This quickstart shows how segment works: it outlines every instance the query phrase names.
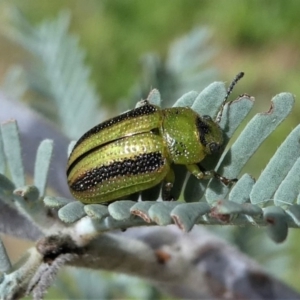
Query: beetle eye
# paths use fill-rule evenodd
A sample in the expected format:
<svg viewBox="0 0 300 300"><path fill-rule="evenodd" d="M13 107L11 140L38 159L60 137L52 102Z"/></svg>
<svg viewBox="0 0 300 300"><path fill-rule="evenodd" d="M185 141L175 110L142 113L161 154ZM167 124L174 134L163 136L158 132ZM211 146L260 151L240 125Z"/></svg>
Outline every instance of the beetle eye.
<svg viewBox="0 0 300 300"><path fill-rule="evenodd" d="M209 143L209 148L211 152L211 153L215 153L219 151L220 149L220 145L214 142L210 142L212 143Z"/></svg>
<svg viewBox="0 0 300 300"><path fill-rule="evenodd" d="M212 118L208 115L203 115L202 118L206 120L212 120Z"/></svg>

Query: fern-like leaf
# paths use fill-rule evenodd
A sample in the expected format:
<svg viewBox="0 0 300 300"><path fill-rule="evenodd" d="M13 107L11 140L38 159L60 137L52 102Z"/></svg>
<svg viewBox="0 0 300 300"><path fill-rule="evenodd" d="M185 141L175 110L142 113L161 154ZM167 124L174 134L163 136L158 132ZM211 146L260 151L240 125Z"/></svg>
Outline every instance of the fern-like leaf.
<svg viewBox="0 0 300 300"><path fill-rule="evenodd" d="M70 14L66 12L61 13L57 19L52 21L46 21L37 26L30 25L19 11L14 11L13 20L15 27L11 36L38 59L35 63L35 68L30 71L28 79L29 81L29 86L43 96L39 98L39 102L34 103L46 115L52 114L53 118L56 114L56 118L61 125L63 130L71 139L75 139L92 126L105 115L105 110L100 111L98 107L100 99L90 81L90 68L84 63L85 53L79 46L79 38L68 33L68 29L70 21ZM54 109L47 104L42 106L39 104L44 98L51 100L54 105Z"/></svg>

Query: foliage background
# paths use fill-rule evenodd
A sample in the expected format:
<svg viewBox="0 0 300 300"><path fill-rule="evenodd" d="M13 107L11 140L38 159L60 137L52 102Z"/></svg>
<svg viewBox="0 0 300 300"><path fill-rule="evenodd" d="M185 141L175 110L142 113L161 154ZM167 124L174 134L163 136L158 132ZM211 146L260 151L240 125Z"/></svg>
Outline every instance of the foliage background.
<svg viewBox="0 0 300 300"><path fill-rule="evenodd" d="M291 129L299 123L300 115L298 95L300 95L299 76L300 58L299 54L300 38L300 20L298 14L300 7L300 2L295 0L284 2L279 0L267 1L254 0L250 2L234 0L228 2L212 0L166 0L162 1L158 0L91 0L85 1L75 0L47 1L21 0L0 1L0 83L11 65L20 64L26 67L30 61L27 53L9 39L5 34L9 24L8 12L13 7L17 7L34 24L46 19L55 18L62 9L71 10L71 31L80 37L80 43L87 53L86 61L92 68L92 81L111 115L118 113L120 100L123 107L129 108L133 103L123 103L130 93L132 87L142 75L140 56L148 52L156 52L164 57L171 42L197 26L205 26L213 32L209 44L217 50L217 55L209 62L208 67L214 67L219 72L213 80L230 81L238 71L244 71L247 77L236 87L235 94L247 93L256 97L255 112L269 110L270 100L277 93L287 91L296 95L296 106L294 112L266 142L245 167L247 171L257 177L269 159ZM239 227L231 231L227 227L221 232L246 252L265 264L271 272L278 275L299 290L299 233L292 230L284 246L273 245L271 241L266 247L266 235L259 229L244 230ZM7 238L8 250L14 259L24 251L20 247L16 247L13 240Z"/></svg>

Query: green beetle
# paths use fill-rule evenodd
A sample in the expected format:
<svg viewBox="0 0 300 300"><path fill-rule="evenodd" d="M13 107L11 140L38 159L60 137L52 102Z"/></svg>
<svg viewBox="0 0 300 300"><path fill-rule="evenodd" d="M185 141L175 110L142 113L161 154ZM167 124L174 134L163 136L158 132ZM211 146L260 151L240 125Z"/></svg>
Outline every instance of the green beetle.
<svg viewBox="0 0 300 300"><path fill-rule="evenodd" d="M223 133L218 124L221 119L224 106L235 84L245 74L241 72L236 77L229 87L216 120L212 120L210 116L201 116L188 107L176 107L164 109L150 103L146 100L140 102L140 106L102 123L94 127L84 134L76 143L69 157L67 171L68 185L73 196L84 203L107 203L150 188L163 181L167 192L164 197L167 201L173 197L167 193L171 190L175 178L172 168L172 164L186 165L188 171L199 179L210 178L214 176L218 178L225 184L233 182L212 171L204 171L197 164L203 160L206 156L219 151L223 143Z"/></svg>

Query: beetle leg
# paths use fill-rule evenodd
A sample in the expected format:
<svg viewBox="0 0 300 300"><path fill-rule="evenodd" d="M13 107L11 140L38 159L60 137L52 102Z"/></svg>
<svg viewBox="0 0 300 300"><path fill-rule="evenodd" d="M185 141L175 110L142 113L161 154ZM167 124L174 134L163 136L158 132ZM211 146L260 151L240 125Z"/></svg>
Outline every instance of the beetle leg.
<svg viewBox="0 0 300 300"><path fill-rule="evenodd" d="M175 179L175 175L173 170L171 169L170 169L167 174L164 180L164 184L162 192L162 196L163 200L168 201L176 200L171 195L171 190L173 186Z"/></svg>
<svg viewBox="0 0 300 300"><path fill-rule="evenodd" d="M226 186L233 183L237 181L237 179L229 179L225 177L222 176L213 170L208 171L206 170L202 167L200 168L198 165L194 164L190 164L192 165L187 165L187 167L188 171L192 174L198 179L210 179L214 177L220 180Z"/></svg>
<svg viewBox="0 0 300 300"><path fill-rule="evenodd" d="M194 164L189 164L191 165L186 165L187 168L190 173L194 175L197 179L209 179L213 177L215 172L213 171L208 171L202 168L201 166L201 169L198 165Z"/></svg>
<svg viewBox="0 0 300 300"><path fill-rule="evenodd" d="M218 179L225 185L227 186L234 183L238 181L238 179L236 178L232 179L228 179L228 178L222 176L214 171L211 172L213 172L213 176Z"/></svg>

